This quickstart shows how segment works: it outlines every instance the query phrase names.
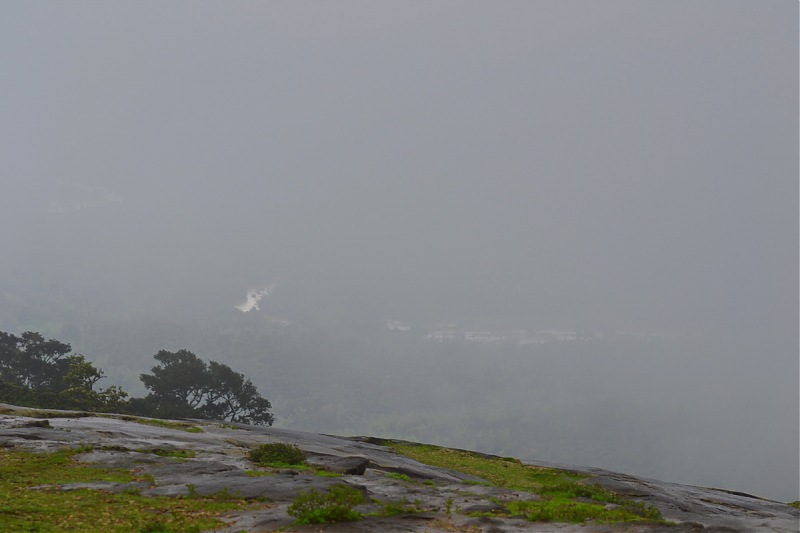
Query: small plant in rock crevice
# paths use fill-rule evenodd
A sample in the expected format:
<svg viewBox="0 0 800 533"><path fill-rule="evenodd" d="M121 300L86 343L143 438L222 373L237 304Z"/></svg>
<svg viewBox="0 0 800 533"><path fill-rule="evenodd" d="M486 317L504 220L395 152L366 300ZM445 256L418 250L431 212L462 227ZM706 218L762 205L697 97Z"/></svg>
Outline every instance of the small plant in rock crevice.
<svg viewBox="0 0 800 533"><path fill-rule="evenodd" d="M423 502L418 500L412 503L405 496L399 501L377 502L381 509L379 516L393 516L403 514L420 513L425 511L422 507Z"/></svg>
<svg viewBox="0 0 800 533"><path fill-rule="evenodd" d="M186 484L187 492L187 497L190 498L199 498L200 496L196 489L196 485L191 483L187 483L189 484Z"/></svg>
<svg viewBox="0 0 800 533"><path fill-rule="evenodd" d="M390 472L386 474L386 477L393 479L409 482L413 482L413 481L408 475L400 473L394 472Z"/></svg>
<svg viewBox="0 0 800 533"><path fill-rule="evenodd" d="M194 450L186 449L177 449L155 448L149 449L143 448L134 450L135 451L141 453L150 453L162 457L180 459L184 460L197 457Z"/></svg>
<svg viewBox="0 0 800 533"><path fill-rule="evenodd" d="M315 469L314 471L314 475L321 477L336 477L334 478L342 477L343 474L337 472L333 472L322 469Z"/></svg>

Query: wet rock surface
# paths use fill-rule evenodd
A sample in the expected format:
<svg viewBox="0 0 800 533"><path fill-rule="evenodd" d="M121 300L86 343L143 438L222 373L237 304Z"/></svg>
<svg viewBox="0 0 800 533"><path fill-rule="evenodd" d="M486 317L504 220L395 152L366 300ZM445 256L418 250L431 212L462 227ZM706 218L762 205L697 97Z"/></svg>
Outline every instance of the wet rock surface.
<svg viewBox="0 0 800 533"><path fill-rule="evenodd" d="M475 518L468 513L502 510L501 502L522 498L535 499L533 494L474 484L479 478L425 465L400 455L371 438L345 438L272 428L193 421L187 424L199 428L192 431L143 424L134 417L58 411L41 411L0 404L0 447L48 452L67 447L86 449L75 456L79 461L104 467L132 469L147 475L151 482L66 484L61 489L92 488L113 491L138 490L144 495L174 496L227 494L265 502L263 508L233 513L228 527L219 531L252 531L407 532L434 532L455 531L494 533L536 531L609 533L614 532L798 532L800 511L785 504L730 491L681 485L597 469L532 462L527 464L565 469L587 475L592 481L629 498L655 506L675 525L640 524L584 525L529 522L519 518ZM367 501L406 502L418 511L323 526L292 526L292 518L285 512L299 490L324 489L336 483L344 483L365 493ZM308 464L342 476L324 477L307 470L259 468L246 458L251 449L269 442L295 444L306 454ZM356 508L366 514L380 509L372 502Z"/></svg>

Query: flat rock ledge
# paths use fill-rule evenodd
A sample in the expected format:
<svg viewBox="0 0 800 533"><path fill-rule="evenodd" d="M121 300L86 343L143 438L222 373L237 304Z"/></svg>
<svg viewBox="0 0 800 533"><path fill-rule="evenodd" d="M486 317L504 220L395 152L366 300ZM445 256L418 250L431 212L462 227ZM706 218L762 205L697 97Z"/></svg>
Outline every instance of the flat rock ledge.
<svg viewBox="0 0 800 533"><path fill-rule="evenodd" d="M266 502L261 509L235 513L224 518L229 525L216 531L230 532L303 531L354 532L476 532L493 533L538 531L604 533L623 531L632 533L669 532L800 532L800 511L788 505L737 492L675 484L602 470L534 462L527 463L584 473L593 481L627 497L656 506L673 525L634 524L592 525L533 523L517 518L473 518L468 513L495 510L501 502L522 497L533 499L535 495L475 484L479 479L456 472L424 465L379 444L380 440L366 437L338 437L275 428L203 421L189 421L203 431L191 432L144 424L138 417L22 408L0 403L0 447L46 452L69 447L90 449L75 456L80 461L105 467L134 469L147 475L153 482L68 484L61 486L62 490L89 488L112 491L139 490L143 495L184 496L192 492L202 495L232 494L245 499L260 499ZM310 527L293 525L287 509L299 490L324 489L335 483L344 483L365 493L367 500L416 502L425 512L368 518L355 522ZM260 469L246 458L250 449L269 442L292 443L304 451L308 463L342 475L334 478L315 475L311 472L286 469L259 477L246 472ZM149 450L192 450L195 457L182 460L145 453ZM365 514L379 509L371 503L357 508Z"/></svg>

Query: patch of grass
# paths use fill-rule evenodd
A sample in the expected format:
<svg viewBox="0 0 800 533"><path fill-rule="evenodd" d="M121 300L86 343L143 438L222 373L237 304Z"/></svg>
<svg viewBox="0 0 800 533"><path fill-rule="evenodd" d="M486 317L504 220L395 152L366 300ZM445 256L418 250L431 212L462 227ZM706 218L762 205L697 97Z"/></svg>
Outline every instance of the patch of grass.
<svg viewBox="0 0 800 533"><path fill-rule="evenodd" d="M533 521L549 521L582 523L588 521L607 523L644 521L665 522L657 508L623 498L597 485L584 484L585 477L568 471L525 465L516 459L487 456L479 453L427 445L391 444L394 450L425 464L449 469L484 479L494 486L533 493L540 496L539 500L508 502L503 503L512 515L519 515ZM615 504L607 509L607 503Z"/></svg>
<svg viewBox="0 0 800 533"><path fill-rule="evenodd" d="M273 476L276 474L275 470L281 470L286 469L298 472L308 472L320 477L342 477L342 474L328 470L321 466L305 464L306 463L294 464L290 464L284 461L277 461L269 463L257 463L270 470L245 470L248 476L252 477L265 476Z"/></svg>
<svg viewBox="0 0 800 533"><path fill-rule="evenodd" d="M275 475L277 470L289 469L298 472L312 473L315 475L322 477L341 477L342 474L330 471L316 465L300 464L291 464L283 462L273 462L262 466L270 470L245 470L248 476L253 477Z"/></svg>
<svg viewBox="0 0 800 533"><path fill-rule="evenodd" d="M213 499L224 501L236 501L241 499L241 492L237 489L232 492L226 487L225 487L213 495Z"/></svg>
<svg viewBox="0 0 800 533"><path fill-rule="evenodd" d="M248 458L255 463L264 466L269 466L277 468L285 468L305 464L305 455L296 445L284 443L268 443L259 446L251 451Z"/></svg>
<svg viewBox="0 0 800 533"><path fill-rule="evenodd" d="M260 466L262 466L274 469L289 469L297 471L314 471L315 468L305 464L292 464L285 462L273 462L269 463L259 463Z"/></svg>
<svg viewBox="0 0 800 533"><path fill-rule="evenodd" d="M409 482L413 482L413 481L408 475L400 473L392 472L387 472L386 477L393 479Z"/></svg>
<svg viewBox="0 0 800 533"><path fill-rule="evenodd" d="M531 521L542 522L563 522L582 523L590 521L594 523L610 523L627 522L641 520L647 520L657 522L664 520L656 508L647 508L642 504L631 503L608 509L604 506L583 501L575 501L569 498L560 496L555 498L532 501L513 501L505 504L512 515L522 516Z"/></svg>
<svg viewBox="0 0 800 533"><path fill-rule="evenodd" d="M320 524L336 522L354 521L360 519L364 516L352 508L363 503L363 493L340 482L331 486L325 493L312 489L308 491L300 491L297 496L287 510L288 514L296 519L295 524Z"/></svg>
<svg viewBox="0 0 800 533"><path fill-rule="evenodd" d="M196 454L195 450L185 449L172 449L155 448L151 449L137 449L136 452L143 453L149 453L164 457L168 457L180 459L185 459L194 458Z"/></svg>
<svg viewBox="0 0 800 533"><path fill-rule="evenodd" d="M133 481L134 477L129 471L122 469L107 469L82 466L72 461L73 456L85 450L84 448L62 450L52 453L40 453L6 450L0 449L0 484L5 488L17 488L52 484L83 483L98 481L104 481L124 483Z"/></svg>
<svg viewBox="0 0 800 533"><path fill-rule="evenodd" d="M492 486L492 483L485 481L465 480L462 482L467 485L478 486Z"/></svg>
<svg viewBox="0 0 800 533"><path fill-rule="evenodd" d="M800 509L800 500L798 500L787 504L789 505L789 506Z"/></svg>
<svg viewBox="0 0 800 533"><path fill-rule="evenodd" d="M158 520L150 520L143 528L139 529L139 533L175 533L174 530L170 529L168 525ZM192 526L186 533L200 533L201 530L197 526Z"/></svg>
<svg viewBox="0 0 800 533"><path fill-rule="evenodd" d="M445 468L457 471L487 480L493 486L538 493L544 487L570 481L576 481L583 478L579 475L557 470L523 465L515 459L491 458L477 453L429 445L393 445L392 448L399 453L412 458L422 463ZM473 482L478 484L482 482Z"/></svg>
<svg viewBox="0 0 800 533"><path fill-rule="evenodd" d="M420 505L421 502L414 502L416 503L409 502L407 498L403 497L400 501L377 502L381 509L380 513L375 513L380 516L393 516L401 514L420 513L425 511Z"/></svg>
<svg viewBox="0 0 800 533"><path fill-rule="evenodd" d="M216 517L227 511L253 507L249 503L242 501L222 501L206 498L197 499L141 496L135 492L115 493L85 489L67 491L31 489L36 486L52 486L76 482L112 481L122 483L136 481L136 475L124 469L107 469L84 465L72 460L75 450L68 450L45 454L20 451L0 450L0 531L29 531L46 532L79 531L90 533L145 531L168 531L173 532L198 531L220 527L224 523Z"/></svg>
<svg viewBox="0 0 800 533"><path fill-rule="evenodd" d="M315 475L321 477L341 477L342 475L341 473L333 472L327 470L321 469L317 469L313 471Z"/></svg>
<svg viewBox="0 0 800 533"><path fill-rule="evenodd" d="M249 477L255 477L270 476L275 475L274 472L270 471L258 470L245 470L245 474Z"/></svg>
<svg viewBox="0 0 800 533"><path fill-rule="evenodd" d="M187 497L190 498L198 498L200 497L199 493L197 493L195 484L190 483L185 485L187 489Z"/></svg>
<svg viewBox="0 0 800 533"><path fill-rule="evenodd" d="M205 431L198 426L183 422L156 419L140 418L134 418L132 421L140 424L184 431L192 433L201 433Z"/></svg>

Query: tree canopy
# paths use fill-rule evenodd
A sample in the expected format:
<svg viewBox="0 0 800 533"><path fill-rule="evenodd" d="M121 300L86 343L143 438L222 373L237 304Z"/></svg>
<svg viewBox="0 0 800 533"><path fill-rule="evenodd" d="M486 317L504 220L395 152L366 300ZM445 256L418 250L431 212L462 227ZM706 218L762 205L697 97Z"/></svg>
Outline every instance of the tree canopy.
<svg viewBox="0 0 800 533"><path fill-rule="evenodd" d="M52 339L46 341L41 334L28 331L18 336L0 331L0 400L25 405L52 408L110 411L123 409L127 393L114 386L94 391L95 384L104 377L103 373L81 355L71 353L71 345Z"/></svg>
<svg viewBox="0 0 800 533"><path fill-rule="evenodd" d="M150 373L142 373L139 377L150 393L145 397L127 400L127 393L114 386L98 390L94 387L105 375L82 355L71 353L71 346L53 339L47 340L39 333L27 332L17 335L0 331L0 401L35 407L125 412L147 416L216 419L248 424L271 425L274 420L270 402L261 396L252 381L224 364L213 361L207 363L188 350L182 349L173 352L161 349L154 357L159 364L152 367Z"/></svg>
<svg viewBox="0 0 800 533"><path fill-rule="evenodd" d="M147 389L151 391L147 398L156 410L178 416L191 416L203 404L208 386L208 365L190 351L181 349L176 352L161 350L154 357L160 364L151 368L152 374L141 374L140 378Z"/></svg>
<svg viewBox="0 0 800 533"><path fill-rule="evenodd" d="M206 363L188 350L169 351L161 350L154 357L161 364L151 367L151 374L141 374L140 379L150 392L146 398L133 402L133 408L159 416L176 416L215 419L251 424L271 425L275 417L269 412L271 404L259 394L254 384L242 374L234 371L227 365L213 361Z"/></svg>

